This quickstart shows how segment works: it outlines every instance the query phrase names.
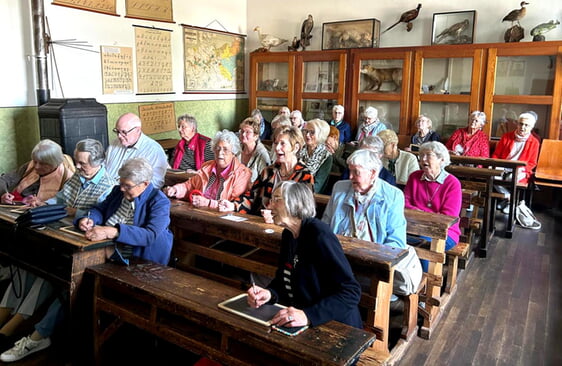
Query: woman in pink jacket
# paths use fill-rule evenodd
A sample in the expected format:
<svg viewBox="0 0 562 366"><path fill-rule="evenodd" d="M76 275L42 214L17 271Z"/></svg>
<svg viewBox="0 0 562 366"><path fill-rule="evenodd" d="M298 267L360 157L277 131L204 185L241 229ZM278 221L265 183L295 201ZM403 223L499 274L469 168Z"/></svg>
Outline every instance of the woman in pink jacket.
<svg viewBox="0 0 562 366"><path fill-rule="evenodd" d="M237 156L241 150L239 139L234 133L225 129L225 130L217 132L211 143L212 149L215 155L215 159L211 161L205 162L195 175L185 182L177 184L173 186L164 188L164 193L169 197L173 197L181 199L189 199L196 207L209 207L217 210L219 200L233 200L244 193L250 186L251 171L238 160Z"/></svg>

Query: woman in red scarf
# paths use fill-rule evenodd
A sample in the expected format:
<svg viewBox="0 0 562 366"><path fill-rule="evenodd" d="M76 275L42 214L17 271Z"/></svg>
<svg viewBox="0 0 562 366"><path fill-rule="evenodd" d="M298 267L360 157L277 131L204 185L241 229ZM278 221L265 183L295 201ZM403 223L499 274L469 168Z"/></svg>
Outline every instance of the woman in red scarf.
<svg viewBox="0 0 562 366"><path fill-rule="evenodd" d="M177 126L181 139L176 146L170 164L172 168L190 172L194 172L200 169L204 162L215 159L211 147L211 139L198 133L197 130L197 121L193 116L185 114L181 116L177 119Z"/></svg>
<svg viewBox="0 0 562 366"><path fill-rule="evenodd" d="M482 157L489 158L489 137L481 130L486 123L486 117L485 112L475 111L470 114L467 127L457 129L448 140L446 144L447 149L453 154L463 156Z"/></svg>

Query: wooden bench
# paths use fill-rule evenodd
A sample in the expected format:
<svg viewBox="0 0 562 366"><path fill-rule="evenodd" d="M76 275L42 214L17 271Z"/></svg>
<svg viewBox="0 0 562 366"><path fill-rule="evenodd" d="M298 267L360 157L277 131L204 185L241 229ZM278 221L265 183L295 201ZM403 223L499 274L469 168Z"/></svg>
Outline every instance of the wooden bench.
<svg viewBox="0 0 562 366"><path fill-rule="evenodd" d="M280 248L282 228L272 224L265 224L262 217L235 213L234 217L246 219L240 222L224 219L225 214L205 209L196 208L186 202L174 200L171 208L172 229L174 233L174 246L173 257L179 258L175 266L179 268L240 287L248 285L243 283L197 267L195 263L196 256L210 259L240 269L273 278L277 267L277 258ZM379 358L388 358L390 354L388 347L389 335L389 314L394 272L393 266L406 255L407 251L380 245L348 237L337 236L356 276L362 282L367 284L363 289L360 306L365 309L364 327L378 335L373 347L380 354ZM244 256L237 255L218 250L213 245L220 239L240 243L260 249Z"/></svg>
<svg viewBox="0 0 562 366"><path fill-rule="evenodd" d="M97 365L105 364L103 345L122 325L129 324L194 353L227 365L350 365L376 340L374 334L334 321L309 329L294 337L288 337L267 327L218 308L219 303L240 293L237 289L187 272L149 262L138 260L128 267L110 263L87 268L87 273L93 277L94 288L93 305L95 361Z"/></svg>

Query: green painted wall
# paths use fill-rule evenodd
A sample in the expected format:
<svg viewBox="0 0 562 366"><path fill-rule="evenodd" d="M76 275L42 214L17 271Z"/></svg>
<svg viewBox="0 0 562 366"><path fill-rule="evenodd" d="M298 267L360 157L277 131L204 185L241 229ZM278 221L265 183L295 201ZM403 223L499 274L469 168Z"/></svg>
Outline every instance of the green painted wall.
<svg viewBox="0 0 562 366"><path fill-rule="evenodd" d="M0 108L0 173L13 170L30 159L30 155L34 145L39 141L39 124L37 112L37 107L18 107L16 108ZM238 131L238 124L249 114L248 99L229 99L227 100L181 101L174 102L176 116L187 113L193 115L197 119L199 132L212 138L218 130L226 129ZM138 106L144 104L153 104L158 102L132 103L106 104L107 109L108 131L112 129L118 117L124 113L131 112L138 114ZM155 139L172 138L180 138L176 130L152 135L150 136ZM110 141L115 136L110 132Z"/></svg>

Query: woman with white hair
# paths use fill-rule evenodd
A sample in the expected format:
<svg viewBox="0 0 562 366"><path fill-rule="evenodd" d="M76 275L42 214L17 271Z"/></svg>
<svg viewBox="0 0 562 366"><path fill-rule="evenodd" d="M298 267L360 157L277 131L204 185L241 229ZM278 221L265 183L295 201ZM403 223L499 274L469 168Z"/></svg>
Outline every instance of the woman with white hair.
<svg viewBox="0 0 562 366"><path fill-rule="evenodd" d="M332 109L332 115L333 119L330 121L330 125L336 127L339 131L339 142L343 144L351 141L352 137L352 133L351 126L347 122L343 120L345 110L342 105L334 105Z"/></svg>
<svg viewBox="0 0 562 366"><path fill-rule="evenodd" d="M418 287L422 275L421 266L414 249L406 245L406 220L404 214L404 195L399 189L378 178L382 164L378 156L374 151L366 149L360 149L351 154L347 160L350 172L350 179L335 182L330 200L325 209L322 220L330 225L334 233L364 240L401 249L408 249L411 263L400 275L395 277L393 293L403 295L408 295Z"/></svg>
<svg viewBox="0 0 562 366"><path fill-rule="evenodd" d="M433 141L422 144L419 151L419 157L421 169L412 173L409 178L404 190L405 202L405 208L414 209L458 217L460 213L462 204L462 193L460 181L454 176L448 173L444 168L450 164L450 156L446 147L440 142ZM452 248L459 242L460 233L459 221L449 228L448 235L445 246L446 251Z"/></svg>
<svg viewBox="0 0 562 366"><path fill-rule="evenodd" d="M420 115L416 120L415 124L418 131L411 137L411 144L419 146L425 142L434 141L440 141L440 137L438 133L432 129L432 120L428 117L424 115ZM408 146L405 150L410 151Z"/></svg>
<svg viewBox="0 0 562 366"><path fill-rule="evenodd" d="M300 129L304 128L306 124L302 116L302 112L299 110L293 110L290 114L290 120L293 126Z"/></svg>
<svg viewBox="0 0 562 366"><path fill-rule="evenodd" d="M356 141L361 141L364 137L373 135L377 135L381 131L387 129L386 125L379 120L378 116L378 112L376 108L371 106L366 108L363 114L364 120L359 127L357 132Z"/></svg>
<svg viewBox="0 0 562 366"><path fill-rule="evenodd" d="M329 175L331 171L333 161L332 154L326 147L325 143L330 132L330 126L326 121L318 119L314 119L307 122L306 127L302 129L305 141L305 147L300 150L299 155L300 160L305 164L314 177L314 192L322 192L328 180Z"/></svg>
<svg viewBox="0 0 562 366"><path fill-rule="evenodd" d="M382 139L384 146L382 160L383 165L396 179L396 184L403 188L406 183L410 174L419 169L418 161L416 156L409 152L403 151L398 148L398 144L399 140L397 134L392 130L387 129L378 133L378 136Z"/></svg>
<svg viewBox="0 0 562 366"><path fill-rule="evenodd" d="M537 164L540 142L532 133L534 127L536 122L536 116L535 112L525 112L519 115L518 122L518 128L514 131L508 132L503 135L498 143L492 157L493 158L525 161L527 165L519 168L517 174L517 182L527 184Z"/></svg>
<svg viewBox="0 0 562 366"><path fill-rule="evenodd" d="M248 305L256 308L268 303L278 302L288 307L274 315L270 322L278 326L292 327L309 325L314 327L335 320L362 329L362 322L358 307L362 289L356 280L338 239L326 224L316 218L315 200L309 185L292 181L283 181L275 186L269 206L276 225L284 227L281 244L278 267L274 280L265 288L253 285L248 291Z"/></svg>
<svg viewBox="0 0 562 366"><path fill-rule="evenodd" d="M72 159L68 156L63 154L62 149L58 144L51 140L46 139L40 141L33 149L31 155L31 160L13 172L3 174L0 178L0 190L1 196L0 200L2 204L24 204L33 207L40 205L45 201L54 197L58 191L60 191L66 182L73 176L75 169Z"/></svg>
<svg viewBox="0 0 562 366"><path fill-rule="evenodd" d="M184 114L177 118L177 128L181 138L175 148L169 163L172 169L178 169L190 172L194 172L202 167L204 162L212 160L213 156L209 137L199 134L197 130L197 120L192 115Z"/></svg>
<svg viewBox="0 0 562 366"><path fill-rule="evenodd" d="M446 146L449 151L454 154L457 155L489 158L489 137L481 130L486 123L486 113L478 111L473 111L470 115L467 127L457 129L446 142Z"/></svg>
<svg viewBox="0 0 562 366"><path fill-rule="evenodd" d="M173 186L164 188L164 193L169 197L174 197L180 199L188 198L193 205L197 207L209 207L217 210L219 205L219 200L233 200L247 190L251 183L250 181L252 173L250 169L242 164L237 157L241 150L240 142L237 136L232 132L226 129L218 132L212 140L212 149L215 154L215 159L211 161L204 163L200 170L195 175L185 182L177 184Z"/></svg>

